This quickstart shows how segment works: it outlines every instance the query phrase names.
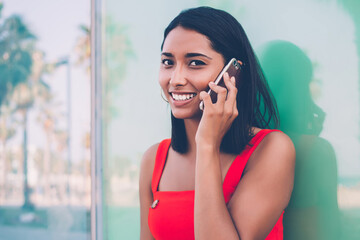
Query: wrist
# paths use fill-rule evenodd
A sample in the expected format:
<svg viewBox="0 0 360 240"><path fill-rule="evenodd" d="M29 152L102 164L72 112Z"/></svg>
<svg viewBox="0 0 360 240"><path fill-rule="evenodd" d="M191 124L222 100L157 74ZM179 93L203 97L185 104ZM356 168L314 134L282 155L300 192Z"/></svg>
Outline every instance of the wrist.
<svg viewBox="0 0 360 240"><path fill-rule="evenodd" d="M219 146L216 144L201 142L197 142L196 145L196 150L198 154L201 153L214 154L219 154L220 152L220 146Z"/></svg>

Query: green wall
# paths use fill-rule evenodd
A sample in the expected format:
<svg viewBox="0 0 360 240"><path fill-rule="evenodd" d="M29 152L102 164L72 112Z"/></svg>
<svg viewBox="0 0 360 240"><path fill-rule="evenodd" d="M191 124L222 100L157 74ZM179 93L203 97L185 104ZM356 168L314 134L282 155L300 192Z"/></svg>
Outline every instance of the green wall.
<svg viewBox="0 0 360 240"><path fill-rule="evenodd" d="M164 29L171 19L183 9L202 5L208 5L226 10L235 16L244 27L258 55L259 59L279 107L281 123L280 129L290 136L296 148L296 174L293 194L284 218L284 234L286 239L357 239L360 234L360 106L360 73L359 69L360 43L359 33L360 13L359 2L355 0L333 1L308 0L300 1L277 0L273 1L260 0L256 1L174 1L147 1L125 2L110 0L104 2L104 38L103 84L105 88L104 107L106 117L104 128L104 206L105 238L110 239L139 239L138 181L140 156L151 145L170 135L169 106L161 99L157 76L160 59L160 46Z"/></svg>

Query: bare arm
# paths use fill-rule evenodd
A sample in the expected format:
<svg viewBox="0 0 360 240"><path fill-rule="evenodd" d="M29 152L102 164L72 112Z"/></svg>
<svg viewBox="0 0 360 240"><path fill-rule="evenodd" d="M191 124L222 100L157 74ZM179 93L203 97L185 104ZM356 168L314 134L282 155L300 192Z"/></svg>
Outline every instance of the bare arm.
<svg viewBox="0 0 360 240"><path fill-rule="evenodd" d="M218 101L212 105L209 95L202 92L200 96L204 101L205 109L196 134L197 151L196 162L194 219L195 223L195 239L207 239L264 239L271 230L289 201L293 185L295 152L292 142L284 133L278 132L269 133L258 146L249 160L248 166L244 175L227 207L223 196L222 183L219 159L220 144L222 138L229 127L238 114L236 106L236 96L237 90L234 85L234 79L231 86L228 76L223 76L228 90L227 98L225 89L218 86L209 85L218 95Z"/></svg>
<svg viewBox="0 0 360 240"><path fill-rule="evenodd" d="M223 194L222 185L222 180L220 164L220 146L222 138L231 124L238 114L236 106L236 98L237 90L235 86L235 78L229 78L228 74L224 74L224 81L227 87L228 91L225 88L209 83L210 88L218 94L216 103L212 104L210 96L204 92L200 92L200 97L204 102L205 108L195 137L196 145L195 193L194 216L195 239L199 240L206 239L215 239L219 240L224 239L230 240L235 239L240 239L235 226L232 221L230 214L226 206Z"/></svg>
<svg viewBox="0 0 360 240"><path fill-rule="evenodd" d="M268 134L258 146L249 160L249 164L248 169L239 183L228 205L229 210L239 234L242 239L265 239L274 226L289 202L293 186L295 161L295 149L290 138L283 133L279 132L274 132Z"/></svg>
<svg viewBox="0 0 360 240"><path fill-rule="evenodd" d="M209 148L202 148L197 151L196 173L195 184L195 206L194 211L195 235L195 239L215 239L219 240L224 239L229 240L236 239L240 239L236 229L233 223L229 212L227 208L223 194L222 183L222 178L219 160L219 151Z"/></svg>
<svg viewBox="0 0 360 240"><path fill-rule="evenodd" d="M139 189L140 205L140 221L141 226L140 233L140 240L150 240L154 239L149 229L148 222L148 218L149 208L153 201L153 197L151 187L151 183L155 160L158 144L155 144L148 149L144 154L141 164L140 169Z"/></svg>
<svg viewBox="0 0 360 240"><path fill-rule="evenodd" d="M212 152L208 149L203 151L199 150L197 157L198 162L196 168L195 205L195 233L198 239L265 239L276 223L289 201L293 185L295 156L295 151L292 142L284 133L274 132L264 138L249 160L251 162L250 166L239 183L227 207L223 195L221 174L220 167L217 161L218 155L216 152Z"/></svg>

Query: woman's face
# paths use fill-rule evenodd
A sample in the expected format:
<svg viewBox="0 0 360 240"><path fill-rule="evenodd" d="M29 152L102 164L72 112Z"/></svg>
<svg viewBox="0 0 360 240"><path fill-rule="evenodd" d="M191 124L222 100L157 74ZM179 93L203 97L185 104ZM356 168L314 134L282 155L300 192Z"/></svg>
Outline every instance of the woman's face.
<svg viewBox="0 0 360 240"><path fill-rule="evenodd" d="M206 90L210 81L214 81L224 66L224 59L221 54L212 49L211 44L207 37L193 30L189 30L179 26L169 32L164 42L161 57L161 62L159 74L159 82L166 97L169 102L173 115L177 118L183 119L201 117L201 111L198 106L200 102L199 95L201 91Z"/></svg>

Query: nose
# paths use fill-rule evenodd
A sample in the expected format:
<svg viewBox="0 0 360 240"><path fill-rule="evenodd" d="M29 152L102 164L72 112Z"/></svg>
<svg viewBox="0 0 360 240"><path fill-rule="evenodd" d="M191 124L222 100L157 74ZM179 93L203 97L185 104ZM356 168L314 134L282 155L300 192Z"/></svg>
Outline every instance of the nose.
<svg viewBox="0 0 360 240"><path fill-rule="evenodd" d="M178 67L177 65L171 75L170 84L175 87L180 86L182 86L186 84L186 78L183 70L181 65L180 67L178 64Z"/></svg>

